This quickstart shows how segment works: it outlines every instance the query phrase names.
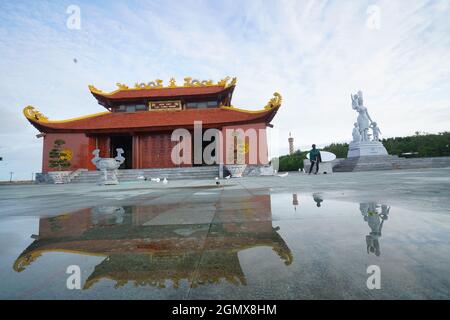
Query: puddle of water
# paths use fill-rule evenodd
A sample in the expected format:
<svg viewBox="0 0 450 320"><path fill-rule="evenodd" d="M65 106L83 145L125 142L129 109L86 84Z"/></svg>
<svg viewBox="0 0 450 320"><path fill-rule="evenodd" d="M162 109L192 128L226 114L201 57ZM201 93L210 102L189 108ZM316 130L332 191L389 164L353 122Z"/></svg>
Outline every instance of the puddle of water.
<svg viewBox="0 0 450 320"><path fill-rule="evenodd" d="M199 197L156 199L130 205L98 206L49 217L0 219L0 298L19 299L51 298L68 299L202 299L267 299L390 298L450 298L450 278L447 273L450 262L450 216L443 214L412 211L380 202L347 202L328 199L324 194L280 193L259 189L245 194L234 193L196 192ZM381 290L367 289L367 268L372 265L380 266L381 273ZM81 290L69 290L67 268L72 265L79 266Z"/></svg>

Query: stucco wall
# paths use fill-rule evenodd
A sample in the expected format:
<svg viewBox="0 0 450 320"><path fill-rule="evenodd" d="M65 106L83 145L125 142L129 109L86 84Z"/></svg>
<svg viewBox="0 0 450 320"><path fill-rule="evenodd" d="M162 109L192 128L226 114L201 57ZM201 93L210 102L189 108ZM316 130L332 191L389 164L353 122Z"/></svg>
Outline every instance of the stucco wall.
<svg viewBox="0 0 450 320"><path fill-rule="evenodd" d="M52 171L59 171L59 168L49 168L49 153L54 146L55 141L59 139L63 140L65 143L62 147L62 149L67 149L71 151L72 157L69 161L70 166L61 169L71 171L81 168L85 168L91 170L95 169L91 162L92 156L92 152L95 147L95 139L87 137L84 133L47 133L44 137L42 171L44 173Z"/></svg>
<svg viewBox="0 0 450 320"><path fill-rule="evenodd" d="M234 138L227 134L227 130L242 129L244 132L245 137L239 134L238 139L245 140L245 144L248 144L248 152L245 153L245 163L248 164L263 165L268 163L268 156L267 133L265 123L256 123L258 124L253 124L234 126L227 126L222 128L223 142L223 147L222 145L224 164L232 164L233 162L231 151L233 148L233 140ZM253 129L256 133L256 139L250 140L252 135L250 133ZM227 153L227 148L229 152Z"/></svg>

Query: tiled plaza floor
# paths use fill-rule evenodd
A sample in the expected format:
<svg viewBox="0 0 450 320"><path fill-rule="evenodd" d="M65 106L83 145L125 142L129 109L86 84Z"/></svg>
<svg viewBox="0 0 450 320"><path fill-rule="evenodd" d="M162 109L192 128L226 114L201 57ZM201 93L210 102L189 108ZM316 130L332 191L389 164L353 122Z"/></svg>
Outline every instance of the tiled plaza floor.
<svg viewBox="0 0 450 320"><path fill-rule="evenodd" d="M450 178L450 169L346 173L312 176L297 173L284 177L261 177L221 180L221 186L216 186L214 180L169 181L167 185L154 182L128 182L117 186L77 185L40 185L0 186L0 299L109 299L305 299L450 298ZM81 270L81 290L68 290L66 283L69 276L65 270L74 264ZM381 289L368 290L367 285L367 267L378 265L381 271Z"/></svg>

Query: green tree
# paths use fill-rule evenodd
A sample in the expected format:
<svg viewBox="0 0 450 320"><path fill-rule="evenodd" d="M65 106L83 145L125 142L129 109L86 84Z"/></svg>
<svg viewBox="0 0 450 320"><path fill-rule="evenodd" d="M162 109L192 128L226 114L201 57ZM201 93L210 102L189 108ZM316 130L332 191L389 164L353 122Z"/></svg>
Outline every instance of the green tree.
<svg viewBox="0 0 450 320"><path fill-rule="evenodd" d="M52 168L58 168L59 172L63 168L65 168L70 167L70 163L67 158L68 155L66 153L62 148L65 143L65 141L60 139L58 139L54 141L54 145L52 149L50 150L49 155L49 167Z"/></svg>
<svg viewBox="0 0 450 320"><path fill-rule="evenodd" d="M388 138L382 140L383 146L385 146L389 154L401 156L404 153L417 153L417 157L431 157L450 156L450 132L444 132L436 134L420 133L418 130L413 136Z"/></svg>
<svg viewBox="0 0 450 320"><path fill-rule="evenodd" d="M306 153L308 152L301 152L300 150L296 150L292 155L286 155L279 157L279 170L280 172L287 171L298 171L298 170L303 168L303 160L306 159Z"/></svg>
<svg viewBox="0 0 450 320"><path fill-rule="evenodd" d="M335 154L337 158L346 158L348 153L348 149L349 145L346 143L333 143L329 145L321 149L321 150L331 152Z"/></svg>

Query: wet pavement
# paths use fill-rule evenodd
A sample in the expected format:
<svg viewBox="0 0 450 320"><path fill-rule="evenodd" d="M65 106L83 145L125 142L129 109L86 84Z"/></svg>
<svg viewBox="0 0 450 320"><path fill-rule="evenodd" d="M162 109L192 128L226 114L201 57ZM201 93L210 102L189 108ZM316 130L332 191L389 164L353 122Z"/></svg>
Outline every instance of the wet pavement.
<svg viewBox="0 0 450 320"><path fill-rule="evenodd" d="M221 186L216 186L214 180L184 181L171 181L166 185L154 182L132 182L114 186L76 185L0 186L0 299L335 299L450 299L450 169L439 170L366 172L313 176L292 173L287 177L262 177L221 180ZM374 265L380 268L381 288L370 290L367 286L367 268ZM70 266L80 267L80 289L68 290L67 283L72 274L65 273Z"/></svg>

